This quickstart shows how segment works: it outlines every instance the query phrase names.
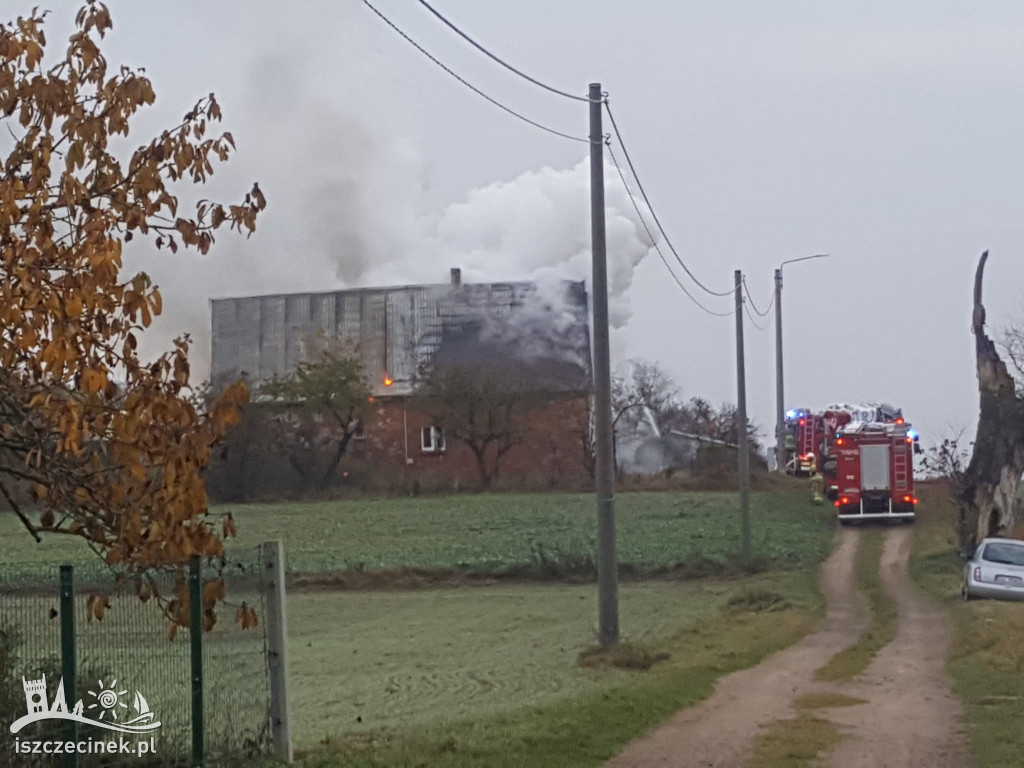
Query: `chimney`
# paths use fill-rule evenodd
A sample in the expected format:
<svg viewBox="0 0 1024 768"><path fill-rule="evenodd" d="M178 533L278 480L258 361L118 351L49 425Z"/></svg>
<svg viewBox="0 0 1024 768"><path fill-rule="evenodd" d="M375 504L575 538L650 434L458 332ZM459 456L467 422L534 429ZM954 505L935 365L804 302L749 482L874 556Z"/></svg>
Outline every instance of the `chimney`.
<svg viewBox="0 0 1024 768"><path fill-rule="evenodd" d="M453 288L457 288L461 286L461 269L457 267L450 268L450 276L451 284Z"/></svg>

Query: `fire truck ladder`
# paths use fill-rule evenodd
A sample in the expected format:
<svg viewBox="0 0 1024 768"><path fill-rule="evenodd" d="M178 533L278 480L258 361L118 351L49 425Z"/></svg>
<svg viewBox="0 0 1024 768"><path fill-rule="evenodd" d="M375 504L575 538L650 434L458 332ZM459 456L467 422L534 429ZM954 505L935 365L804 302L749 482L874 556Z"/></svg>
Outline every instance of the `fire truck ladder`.
<svg viewBox="0 0 1024 768"><path fill-rule="evenodd" d="M906 491L908 484L908 461L906 448L895 453L893 458L894 478L895 490L900 491Z"/></svg>
<svg viewBox="0 0 1024 768"><path fill-rule="evenodd" d="M798 448L800 458L814 451L814 441L816 429L816 424L809 415L805 420L805 429L801 430L800 434L801 440Z"/></svg>

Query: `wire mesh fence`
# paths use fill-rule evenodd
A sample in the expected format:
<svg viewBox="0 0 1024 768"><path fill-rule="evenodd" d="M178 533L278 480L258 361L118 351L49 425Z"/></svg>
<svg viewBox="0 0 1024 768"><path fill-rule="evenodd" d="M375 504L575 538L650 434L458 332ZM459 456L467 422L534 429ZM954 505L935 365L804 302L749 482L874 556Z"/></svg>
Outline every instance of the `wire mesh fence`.
<svg viewBox="0 0 1024 768"><path fill-rule="evenodd" d="M237 555L225 563L222 574L227 584L229 604L214 629L206 635L203 647L205 671L206 753L211 764L228 764L241 759L246 766L251 760L267 753L270 746L268 652L267 621L267 592L259 549L253 549L245 559ZM230 611L243 603L256 611L260 623L254 628L242 629Z"/></svg>
<svg viewBox="0 0 1024 768"><path fill-rule="evenodd" d="M75 565L73 606L76 671L74 683L62 678L61 607L58 565L19 565L15 568L0 568L0 765L47 768L66 765L65 756L24 751L38 742L66 742L74 736L79 767L120 766L172 768L193 765L193 677L189 629L170 633L170 623L158 599L140 600L137 582L122 578L99 562ZM269 696L265 582L259 548L229 551L224 561L203 562L202 581L223 576L228 598L217 610L217 623L202 635L202 717L199 728L207 766L252 765L270 753ZM30 712L41 693L49 711L57 710L60 699L66 712L78 714L101 725L49 718L31 722L12 735L10 725ZM188 568L158 573L153 585L157 594L174 595ZM235 621L235 611L243 602L261 618L257 626L244 629ZM99 594L110 601L99 620L91 602ZM110 726L127 727L133 720L149 729L138 732L113 730Z"/></svg>

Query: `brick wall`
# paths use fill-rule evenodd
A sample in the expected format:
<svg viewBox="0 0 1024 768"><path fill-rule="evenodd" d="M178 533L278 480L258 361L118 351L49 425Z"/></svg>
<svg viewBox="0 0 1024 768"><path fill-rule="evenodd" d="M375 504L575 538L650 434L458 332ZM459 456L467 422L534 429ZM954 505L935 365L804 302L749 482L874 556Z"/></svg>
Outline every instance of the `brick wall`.
<svg viewBox="0 0 1024 768"><path fill-rule="evenodd" d="M447 437L444 451L423 450L420 430L432 426L431 419L400 398L378 398L372 405L365 421L364 436L351 447L352 460L365 462L369 470L376 473L398 474L410 483L416 481L424 488L473 488L479 486L479 475L475 457L468 447ZM567 487L580 483L586 478L579 425L586 422L587 402L585 397L553 399L549 404L532 412L524 441L510 449L501 460L496 487ZM488 455L492 460L494 452L493 446Z"/></svg>
<svg viewBox="0 0 1024 768"><path fill-rule="evenodd" d="M467 447L449 438L443 452L422 450L421 429L431 426L430 418L401 398L377 398L367 412L362 436L352 440L335 478L333 489L353 487L394 492L477 489L480 483L475 457ZM586 423L587 397L553 398L547 405L532 412L524 442L513 447L503 458L493 488L516 489L575 488L587 482L580 425ZM212 498L219 501L240 501L279 497L287 498L315 495L322 492L318 487L307 487L285 457L271 449L275 437L262 420L258 405L229 436L225 447L207 472L207 486ZM307 458L317 470L327 464L327 452L319 451Z"/></svg>

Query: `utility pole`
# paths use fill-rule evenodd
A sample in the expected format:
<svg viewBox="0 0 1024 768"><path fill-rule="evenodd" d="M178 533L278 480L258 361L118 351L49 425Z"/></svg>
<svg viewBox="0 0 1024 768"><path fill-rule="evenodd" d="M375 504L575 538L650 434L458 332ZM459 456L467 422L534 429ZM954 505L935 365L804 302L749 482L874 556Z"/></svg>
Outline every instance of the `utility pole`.
<svg viewBox="0 0 1024 768"><path fill-rule="evenodd" d="M785 437L786 433L785 422L783 367L782 309L782 267L776 269L774 273L775 287L775 320L776 342L776 471L785 472Z"/></svg>
<svg viewBox="0 0 1024 768"><path fill-rule="evenodd" d="M613 439L612 428L607 274L606 255L602 112L603 99L600 83L591 83L589 89L592 256L593 353L596 505L597 509L597 555L599 606L599 640L602 647L612 647L619 643L618 588L614 506Z"/></svg>
<svg viewBox="0 0 1024 768"><path fill-rule="evenodd" d="M812 255L783 261L775 271L775 310L776 344L776 447L777 469L785 472L783 461L785 454L785 437L787 432L785 422L782 323L782 287L783 267L787 264L795 263L815 259L828 258L829 254L815 254Z"/></svg>
<svg viewBox="0 0 1024 768"><path fill-rule="evenodd" d="M738 462L741 515L741 557L744 564L749 564L751 559L750 494L749 444L747 432L747 420L745 374L745 358L743 328L742 272L736 269L734 273L735 281L736 347L737 361L737 411L736 415L738 438Z"/></svg>

